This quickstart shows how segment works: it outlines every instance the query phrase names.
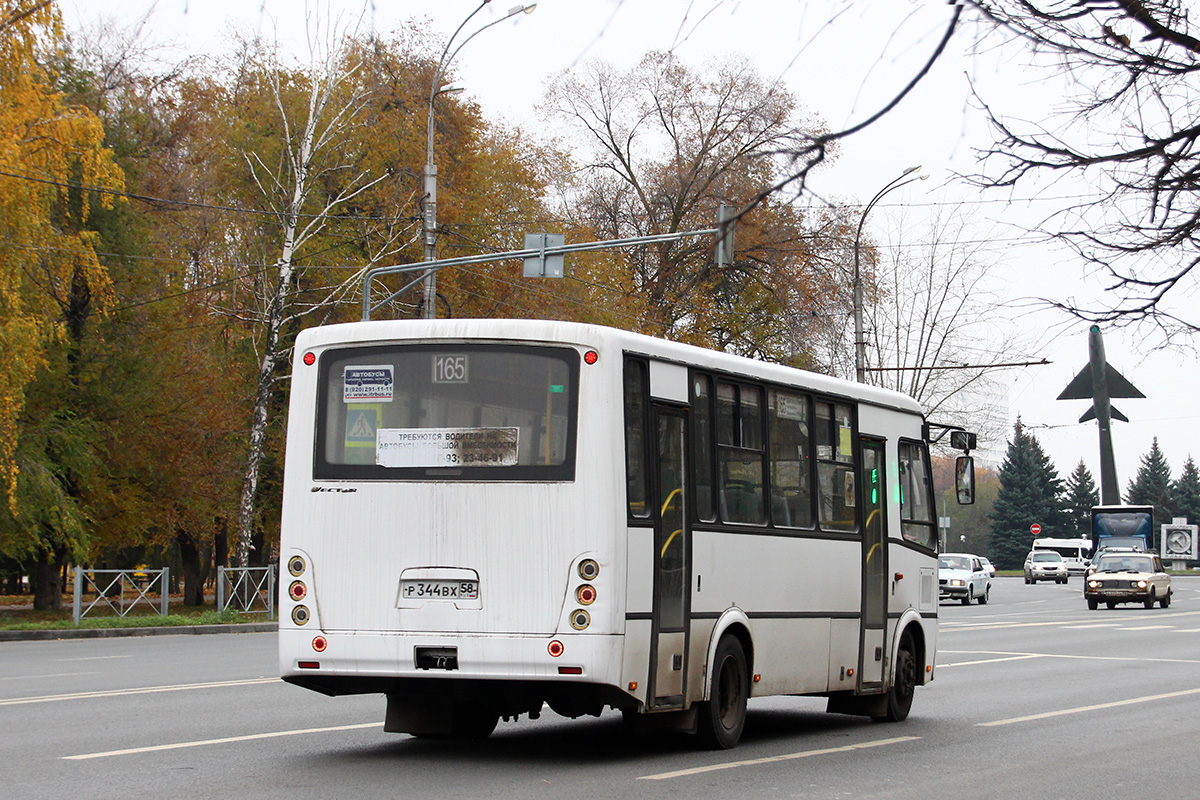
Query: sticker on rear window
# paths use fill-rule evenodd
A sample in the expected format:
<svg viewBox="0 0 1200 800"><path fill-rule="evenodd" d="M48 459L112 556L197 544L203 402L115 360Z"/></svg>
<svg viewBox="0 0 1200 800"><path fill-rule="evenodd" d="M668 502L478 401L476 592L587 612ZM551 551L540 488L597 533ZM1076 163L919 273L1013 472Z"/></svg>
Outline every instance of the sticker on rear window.
<svg viewBox="0 0 1200 800"><path fill-rule="evenodd" d="M392 402L394 385L392 365L355 365L344 367L344 391L343 402L348 403L371 402Z"/></svg>

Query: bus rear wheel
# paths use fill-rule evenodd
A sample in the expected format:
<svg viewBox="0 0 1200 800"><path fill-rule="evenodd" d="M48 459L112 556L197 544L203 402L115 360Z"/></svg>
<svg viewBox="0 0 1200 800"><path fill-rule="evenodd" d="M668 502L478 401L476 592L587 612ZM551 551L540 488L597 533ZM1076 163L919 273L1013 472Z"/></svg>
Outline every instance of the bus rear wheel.
<svg viewBox="0 0 1200 800"><path fill-rule="evenodd" d="M736 637L727 634L719 642L711 671L709 701L699 704L697 733L701 744L710 749L729 749L737 744L744 728L749 688L748 669L743 647Z"/></svg>
<svg viewBox="0 0 1200 800"><path fill-rule="evenodd" d="M910 711L915 691L917 671L916 651L912 634L906 631L901 638L897 653L894 678L886 696L886 711L882 714L872 716L876 721L897 722L905 720Z"/></svg>

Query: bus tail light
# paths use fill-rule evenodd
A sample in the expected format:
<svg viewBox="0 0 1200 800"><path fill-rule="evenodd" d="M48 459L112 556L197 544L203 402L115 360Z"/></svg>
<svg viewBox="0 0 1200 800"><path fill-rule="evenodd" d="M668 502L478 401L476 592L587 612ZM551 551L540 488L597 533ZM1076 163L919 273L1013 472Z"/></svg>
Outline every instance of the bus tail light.
<svg viewBox="0 0 1200 800"><path fill-rule="evenodd" d="M600 569L598 563L592 559L585 559L578 564L578 573L584 580L591 581L597 577Z"/></svg>
<svg viewBox="0 0 1200 800"><path fill-rule="evenodd" d="M310 617L309 609L303 605L298 605L291 611L291 617L293 622L298 625L304 625L309 621Z"/></svg>
<svg viewBox="0 0 1200 800"><path fill-rule="evenodd" d="M587 611L581 609L577 609L571 613L570 621L571 626L576 630L584 630L590 625L590 616Z"/></svg>
<svg viewBox="0 0 1200 800"><path fill-rule="evenodd" d="M288 569L291 575L298 577L303 574L306 568L305 560L300 556L296 555L291 557L288 562Z"/></svg>
<svg viewBox="0 0 1200 800"><path fill-rule="evenodd" d="M307 593L307 589L304 583L297 580L298 581L293 581L289 588L289 595L291 599L298 602L304 599Z"/></svg>
<svg viewBox="0 0 1200 800"><path fill-rule="evenodd" d="M595 588L589 584L579 586L576 592L576 597L579 603L583 605L590 605L596 600L597 594Z"/></svg>
<svg viewBox="0 0 1200 800"><path fill-rule="evenodd" d="M318 635L312 641L312 647L315 652L324 652L328 646L328 642L326 637Z"/></svg>
<svg viewBox="0 0 1200 800"><path fill-rule="evenodd" d="M562 642L558 640L552 640L548 645L548 651L549 655L556 658L561 656L563 653L565 648Z"/></svg>

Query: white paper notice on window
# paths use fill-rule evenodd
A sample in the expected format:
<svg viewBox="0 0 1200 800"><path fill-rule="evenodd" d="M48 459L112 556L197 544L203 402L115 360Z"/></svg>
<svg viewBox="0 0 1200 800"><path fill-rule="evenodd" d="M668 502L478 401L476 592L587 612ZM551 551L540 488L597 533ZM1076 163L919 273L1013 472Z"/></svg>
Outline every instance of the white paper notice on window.
<svg viewBox="0 0 1200 800"><path fill-rule="evenodd" d="M518 461L519 427L495 427L491 428L380 428L377 433L376 450L376 464L392 468L409 467L443 467L516 466Z"/></svg>
<svg viewBox="0 0 1200 800"><path fill-rule="evenodd" d="M392 365L349 365L344 368L344 403L361 402L391 402L393 398L394 379Z"/></svg>

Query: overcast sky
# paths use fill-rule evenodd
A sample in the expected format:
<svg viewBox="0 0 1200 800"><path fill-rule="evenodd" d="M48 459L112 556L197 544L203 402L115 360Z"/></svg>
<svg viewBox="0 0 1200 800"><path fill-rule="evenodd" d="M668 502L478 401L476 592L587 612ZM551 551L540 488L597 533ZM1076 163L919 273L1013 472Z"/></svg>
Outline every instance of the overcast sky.
<svg viewBox="0 0 1200 800"><path fill-rule="evenodd" d="M1099 297L1102 290L1071 257L1035 245L1027 232L1074 192L1068 185L987 196L953 181L952 174L974 170L973 148L987 145L988 129L969 99L968 80L1006 112L1041 120L1062 93L1062 82L1045 73L1029 69L1022 51L1001 48L979 55L967 52L976 31L965 27L922 85L882 121L845 142L835 165L812 179L811 190L821 201L862 203L909 166L920 164L929 179L893 193L873 211L867 227L882 241L900 216L918 228L921 217L955 205L971 209L980 235L994 238L1002 262L995 272L995 288L1012 306L1003 316L1026 335L1031 354L1053 364L1009 371L997 377L998 395L1009 427L1018 414L1041 440L1064 478L1082 458L1099 480L1096 423L1076 424L1088 404L1053 400L1087 360L1087 324L1038 308L1032 297ZM462 49L453 65L456 80L488 115L536 132L540 120L535 109L548 79L592 57L629 67L649 49L671 50L696 66L711 56L741 54L751 58L765 78L778 79L833 129L846 128L872 115L906 83L935 47L949 21L950 5L894 0L856 3L824 0L539 0L534 13L519 15L480 34ZM1115 329L1104 331L1109 361L1149 397L1116 402L1133 423L1114 425L1118 478L1124 488L1156 434L1176 475L1190 453L1200 459L1199 370L1194 352L1152 351L1145 336ZM148 14L147 35L182 52L220 52L229 28L275 36L300 55L306 10L319 5L295 0L136 0L60 0L69 29L94 21L99 9L128 25ZM375 0L365 3L334 0L318 7L346 19L363 13L365 26L386 34L407 18L427 19L437 35L448 37L479 4L478 0ZM467 23L464 35L506 13L517 0L495 0Z"/></svg>

